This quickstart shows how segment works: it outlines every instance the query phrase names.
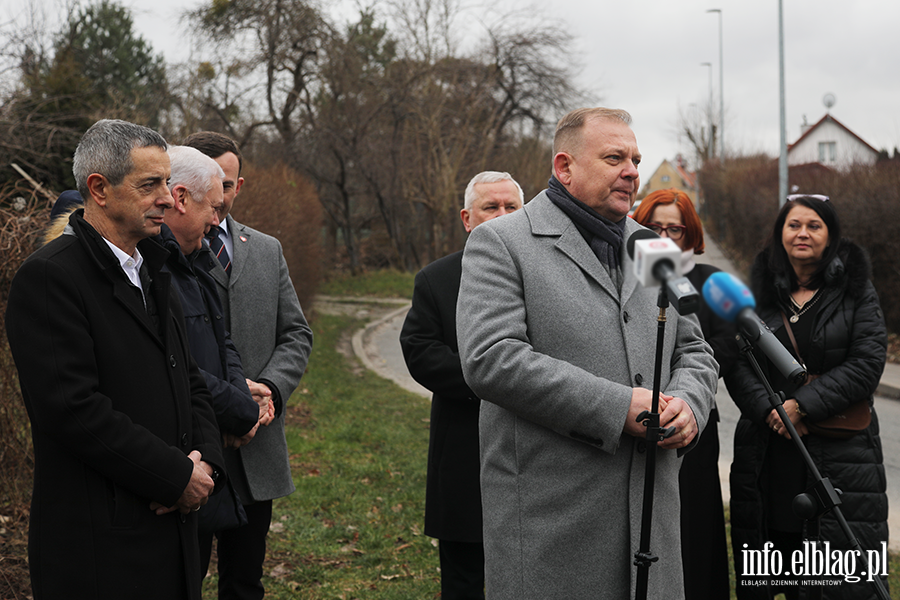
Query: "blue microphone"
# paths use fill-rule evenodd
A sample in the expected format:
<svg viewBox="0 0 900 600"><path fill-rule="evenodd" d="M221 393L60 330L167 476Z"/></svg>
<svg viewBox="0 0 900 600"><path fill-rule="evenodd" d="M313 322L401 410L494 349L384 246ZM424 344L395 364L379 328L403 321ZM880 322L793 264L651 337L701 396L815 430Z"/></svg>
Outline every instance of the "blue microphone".
<svg viewBox="0 0 900 600"><path fill-rule="evenodd" d="M799 384L805 381L807 374L805 367L798 362L775 336L754 310L756 304L752 292L735 276L721 271L713 274L708 278L703 287L703 296L707 304L713 312L724 320L736 323L742 335L762 352L781 373L786 378L794 384Z"/></svg>

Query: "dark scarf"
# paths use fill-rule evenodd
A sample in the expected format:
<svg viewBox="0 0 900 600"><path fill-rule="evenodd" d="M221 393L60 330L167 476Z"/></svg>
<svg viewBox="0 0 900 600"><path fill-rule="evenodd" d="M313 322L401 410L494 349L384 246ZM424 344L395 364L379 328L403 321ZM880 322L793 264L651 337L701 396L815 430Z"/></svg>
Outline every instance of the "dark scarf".
<svg viewBox="0 0 900 600"><path fill-rule="evenodd" d="M551 176L546 193L549 199L568 216L583 233L588 232L586 238L590 247L601 263L608 267L611 273L620 268L620 249L623 243L626 220L615 223L603 217L591 208L571 195L568 191L555 177Z"/></svg>

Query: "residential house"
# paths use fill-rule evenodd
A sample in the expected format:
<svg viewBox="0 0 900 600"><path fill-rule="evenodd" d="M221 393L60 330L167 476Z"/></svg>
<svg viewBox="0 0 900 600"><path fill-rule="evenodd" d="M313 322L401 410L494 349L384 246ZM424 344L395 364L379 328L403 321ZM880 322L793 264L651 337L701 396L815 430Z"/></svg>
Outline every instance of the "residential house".
<svg viewBox="0 0 900 600"><path fill-rule="evenodd" d="M842 170L858 164L873 165L878 157L878 151L827 112L815 125L808 125L804 116L800 139L788 146L788 166L794 166L815 163L831 168Z"/></svg>
<svg viewBox="0 0 900 600"><path fill-rule="evenodd" d="M697 173L689 171L680 153L673 163L665 159L652 175L647 179L638 196L638 201L655 190L674 188L685 192L699 209L697 185Z"/></svg>

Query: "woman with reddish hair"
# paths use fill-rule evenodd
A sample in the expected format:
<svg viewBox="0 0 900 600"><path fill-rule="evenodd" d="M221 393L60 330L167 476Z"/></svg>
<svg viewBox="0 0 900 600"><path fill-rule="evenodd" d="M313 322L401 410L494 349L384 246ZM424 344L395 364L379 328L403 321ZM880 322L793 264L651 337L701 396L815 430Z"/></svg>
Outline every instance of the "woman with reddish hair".
<svg viewBox="0 0 900 600"><path fill-rule="evenodd" d="M682 555L684 570L685 598L711 600L729 600L730 592L724 513L718 467L719 444L717 427L718 413L714 406L707 425L694 448L684 456L679 476L681 505ZM708 277L719 269L711 265L695 263L694 257L705 251L702 225L692 202L685 192L675 189L654 191L645 197L633 215L634 220L662 236L670 238L682 251L682 272L699 292ZM713 349L722 377L730 369L737 357L737 348L733 342L734 328L714 314L703 300L697 315L705 338Z"/></svg>

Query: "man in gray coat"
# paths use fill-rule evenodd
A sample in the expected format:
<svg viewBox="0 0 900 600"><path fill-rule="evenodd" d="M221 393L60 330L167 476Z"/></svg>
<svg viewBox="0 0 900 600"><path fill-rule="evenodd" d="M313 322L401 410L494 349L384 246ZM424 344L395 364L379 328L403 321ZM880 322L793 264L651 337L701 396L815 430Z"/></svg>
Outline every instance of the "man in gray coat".
<svg viewBox="0 0 900 600"><path fill-rule="evenodd" d="M517 213L485 223L471 233L464 253L457 316L459 349L465 380L482 401L479 424L487 597L491 599L601 598L615 600L633 597L636 571L631 562L639 546L646 451L645 430L636 417L651 408L659 290L638 285L624 243L640 226L626 217L639 188L638 164L641 160L628 112L606 109L578 109L560 120L554 141L553 175L547 188ZM678 451L688 447L706 422L716 388L717 366L694 317L682 317L669 309L661 377L660 422L676 432L660 444L657 464L651 549L660 559L650 570L650 598L676 600L684 597L679 534Z"/></svg>
<svg viewBox="0 0 900 600"><path fill-rule="evenodd" d="M265 594L261 581L267 534L271 519L273 499L288 495L294 491L284 430L285 406L306 368L312 345L312 333L303 314L278 240L235 221L229 213L244 181L240 175L242 157L236 143L226 136L211 132L199 132L188 137L184 144L195 148L214 159L224 170L224 207L219 228L210 239L210 245L219 262L210 273L216 281L226 317L226 325L240 354L250 390L257 402L268 398L275 418L267 427L260 427L251 442L241 446L241 440L235 440L236 449L226 453L226 466L247 514L249 525L216 533L220 599L260 600Z"/></svg>

